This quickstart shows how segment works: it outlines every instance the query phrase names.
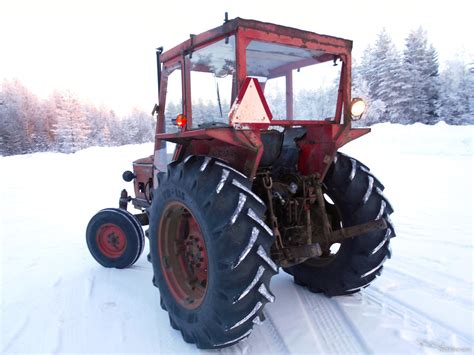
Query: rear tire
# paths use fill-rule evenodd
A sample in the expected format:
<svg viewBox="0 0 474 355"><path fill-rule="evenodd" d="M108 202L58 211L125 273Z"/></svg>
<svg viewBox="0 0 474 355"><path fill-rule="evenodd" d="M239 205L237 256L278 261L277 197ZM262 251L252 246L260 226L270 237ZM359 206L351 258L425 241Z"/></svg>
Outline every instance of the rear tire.
<svg viewBox="0 0 474 355"><path fill-rule="evenodd" d="M124 268L131 266L137 261L143 250L144 246L144 235L143 230L140 224L134 216L125 210L116 208L108 208L100 211L92 217L87 227L86 234L86 240L90 253L98 263L105 267Z"/></svg>
<svg viewBox="0 0 474 355"><path fill-rule="evenodd" d="M158 173L159 186L155 193L150 211L150 257L154 271L154 284L160 288L161 308L169 313L170 325L181 332L185 341L196 344L198 348L211 349L230 346L250 335L254 324L263 320L263 309L265 304L275 299L269 290L270 279L277 271L277 267L268 256L274 239L270 229L262 221L266 207L260 199L252 193L250 183L246 177L219 161L208 157L192 156L182 162L169 164L168 174Z"/></svg>
<svg viewBox="0 0 474 355"><path fill-rule="evenodd" d="M382 192L385 187L375 178L367 167L358 161L341 153L337 153L336 158L329 170L324 181L326 191L338 210L343 227L347 227L372 221L381 218L385 218L389 224L387 229L368 233L342 242L338 251L329 259L311 260L284 270L293 275L296 284L307 287L311 292L322 292L329 296L334 296L354 293L369 285L382 271L385 260L391 257L390 239L395 236L394 228L388 216L394 211Z"/></svg>

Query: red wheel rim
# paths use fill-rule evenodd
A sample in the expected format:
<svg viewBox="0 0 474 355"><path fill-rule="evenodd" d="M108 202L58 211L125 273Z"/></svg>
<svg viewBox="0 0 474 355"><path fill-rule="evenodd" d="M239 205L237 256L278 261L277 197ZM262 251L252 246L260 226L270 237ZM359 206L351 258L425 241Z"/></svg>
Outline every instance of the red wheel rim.
<svg viewBox="0 0 474 355"><path fill-rule="evenodd" d="M96 242L99 249L101 253L110 258L118 258L124 254L127 244L125 234L121 228L114 224L109 223L101 226L97 232L96 237Z"/></svg>
<svg viewBox="0 0 474 355"><path fill-rule="evenodd" d="M166 206L161 219L157 237L159 238L158 246L161 265L166 281L171 293L177 302L186 309L195 309L201 305L205 297L208 283L208 256L204 238L200 228L195 218L187 208L181 203L177 202L173 202Z"/></svg>

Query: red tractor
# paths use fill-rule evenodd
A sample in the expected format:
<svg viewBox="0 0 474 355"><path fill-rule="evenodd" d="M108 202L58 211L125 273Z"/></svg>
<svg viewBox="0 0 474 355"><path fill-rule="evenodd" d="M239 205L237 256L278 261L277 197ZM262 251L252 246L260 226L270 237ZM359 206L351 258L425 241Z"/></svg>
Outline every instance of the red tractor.
<svg viewBox="0 0 474 355"><path fill-rule="evenodd" d="M369 128L351 128L351 121L361 117L366 107L362 99L351 99L351 41L272 24L237 18L225 21L223 25L198 35L163 53L161 48L157 49L159 101L154 110L157 114L157 128L153 155L133 162L133 171L124 172L123 179L134 182L134 198L123 189L118 208L103 209L92 218L87 228L87 244L94 258L105 267L127 268L137 261L144 247L143 225L148 225L149 256L154 271L153 284L159 288L162 308L168 312L171 326L181 332L184 339L200 348L219 348L234 344L248 336L255 325L264 320L264 306L275 298L270 289L270 281L280 268L292 275L296 284L330 296L352 294L367 286L381 273L384 261L390 257L390 239L396 234L388 216L394 211L382 192L384 187L365 165L337 150L345 144L369 132ZM129 201L141 212L134 215L126 211ZM324 83L338 82L333 92L324 89ZM167 154L167 149L174 142L174 154Z"/></svg>

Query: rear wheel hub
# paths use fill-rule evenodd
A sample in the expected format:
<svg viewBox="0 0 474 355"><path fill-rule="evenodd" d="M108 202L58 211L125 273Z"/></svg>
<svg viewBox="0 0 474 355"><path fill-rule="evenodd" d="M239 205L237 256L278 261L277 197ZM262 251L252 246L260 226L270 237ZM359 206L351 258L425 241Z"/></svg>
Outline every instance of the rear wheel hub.
<svg viewBox="0 0 474 355"><path fill-rule="evenodd" d="M179 304L188 309L194 309L200 306L204 300L207 289L208 277L208 259L206 247L203 235L197 221L185 205L179 202L172 202L165 207L158 231L159 244L159 254L164 275L170 291L173 296Z"/></svg>

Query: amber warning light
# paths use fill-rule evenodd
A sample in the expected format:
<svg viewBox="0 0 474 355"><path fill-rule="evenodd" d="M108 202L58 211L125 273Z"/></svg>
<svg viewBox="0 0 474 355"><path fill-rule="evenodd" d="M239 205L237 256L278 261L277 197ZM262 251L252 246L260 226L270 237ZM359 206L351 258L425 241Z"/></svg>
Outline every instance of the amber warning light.
<svg viewBox="0 0 474 355"><path fill-rule="evenodd" d="M186 125L187 121L187 119L185 115L183 114L179 114L174 120L174 124L180 127L184 127Z"/></svg>

